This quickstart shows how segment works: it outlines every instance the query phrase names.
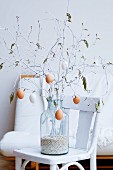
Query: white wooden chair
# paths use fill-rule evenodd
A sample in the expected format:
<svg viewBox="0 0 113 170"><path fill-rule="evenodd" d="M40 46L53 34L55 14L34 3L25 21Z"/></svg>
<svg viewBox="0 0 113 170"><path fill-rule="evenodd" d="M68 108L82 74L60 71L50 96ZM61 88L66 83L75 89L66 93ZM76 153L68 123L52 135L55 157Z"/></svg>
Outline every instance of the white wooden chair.
<svg viewBox="0 0 113 170"><path fill-rule="evenodd" d="M15 169L18 170L24 170L25 164L26 163L22 163L22 159L24 159L27 161L31 160L37 162L50 165L50 170L54 170L59 169L57 164L62 164L63 166L60 170L68 169L69 166L74 165L78 166L79 170L84 170L83 166L78 163L78 161L88 159L90 159L90 170L96 170L96 152L98 129L98 121L100 110L100 99L98 98L85 97L81 97L81 102L77 105L74 104L71 96L66 96L68 97L65 97L63 102L63 106L69 113L70 109L79 110L79 114L77 130L76 135L76 140L73 140L73 145L74 147L69 148L69 153L65 155L56 156L44 155L40 153L40 148L29 148L20 150L16 150L15 149L14 154L16 157L16 164Z"/></svg>
<svg viewBox="0 0 113 170"><path fill-rule="evenodd" d="M21 87L23 90L26 89L24 93L24 98L22 99L18 99L17 97L16 103L15 118L14 127L14 131L8 132L5 134L0 142L0 151L2 155L3 155L5 160L13 160L14 155L13 153L14 149L20 149L24 147L39 147L40 145L40 115L43 111L44 110L43 99L41 95L41 87L42 85L41 80L40 78L36 78L32 75L22 75L21 78ZM29 99L30 93L31 95L34 90L36 91L36 95L37 97L35 103L31 103ZM18 89L20 86L20 80L18 83ZM33 165L34 166L33 162L31 165L32 166ZM37 170L38 168L38 163L37 165Z"/></svg>

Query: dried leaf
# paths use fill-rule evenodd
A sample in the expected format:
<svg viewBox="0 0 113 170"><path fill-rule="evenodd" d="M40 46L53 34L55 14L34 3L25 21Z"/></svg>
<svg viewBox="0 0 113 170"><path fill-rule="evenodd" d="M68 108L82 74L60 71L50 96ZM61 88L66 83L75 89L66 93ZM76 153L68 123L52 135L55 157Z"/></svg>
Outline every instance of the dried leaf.
<svg viewBox="0 0 113 170"><path fill-rule="evenodd" d="M80 58L84 59L86 57L83 56Z"/></svg>
<svg viewBox="0 0 113 170"><path fill-rule="evenodd" d="M58 92L58 88L54 88L55 91Z"/></svg>
<svg viewBox="0 0 113 170"><path fill-rule="evenodd" d="M81 76L81 71L79 69L78 72L79 70L78 75L80 79Z"/></svg>
<svg viewBox="0 0 113 170"><path fill-rule="evenodd" d="M12 44L11 45L11 51L12 49L15 45L15 43L14 43Z"/></svg>
<svg viewBox="0 0 113 170"><path fill-rule="evenodd" d="M88 31L88 29L83 29L86 31Z"/></svg>
<svg viewBox="0 0 113 170"><path fill-rule="evenodd" d="M3 67L3 64L5 63L1 63L0 66L0 71Z"/></svg>
<svg viewBox="0 0 113 170"><path fill-rule="evenodd" d="M71 18L72 18L69 12L68 14L67 12L68 22L71 22Z"/></svg>
<svg viewBox="0 0 113 170"><path fill-rule="evenodd" d="M67 82L66 76L65 78L65 82Z"/></svg>
<svg viewBox="0 0 113 170"><path fill-rule="evenodd" d="M11 48L9 54L12 54L13 52L13 50Z"/></svg>
<svg viewBox="0 0 113 170"><path fill-rule="evenodd" d="M55 57L55 55L57 54L53 53L53 57Z"/></svg>
<svg viewBox="0 0 113 170"><path fill-rule="evenodd" d="M102 103L104 106L104 102L102 98Z"/></svg>
<svg viewBox="0 0 113 170"><path fill-rule="evenodd" d="M30 64L30 59L25 60L27 61L27 64Z"/></svg>
<svg viewBox="0 0 113 170"><path fill-rule="evenodd" d="M98 40L102 40L100 38L96 38Z"/></svg>
<svg viewBox="0 0 113 170"><path fill-rule="evenodd" d="M67 50L67 56L69 56L69 52Z"/></svg>
<svg viewBox="0 0 113 170"><path fill-rule="evenodd" d="M100 101L98 101L98 102L95 106L97 112L98 112L100 105Z"/></svg>
<svg viewBox="0 0 113 170"><path fill-rule="evenodd" d="M58 45L62 48L63 47L62 43L58 43Z"/></svg>
<svg viewBox="0 0 113 170"><path fill-rule="evenodd" d="M15 61L15 66L18 66L19 65L19 61Z"/></svg>
<svg viewBox="0 0 113 170"><path fill-rule="evenodd" d="M12 92L10 96L10 105L13 100L14 98L14 92Z"/></svg>
<svg viewBox="0 0 113 170"><path fill-rule="evenodd" d="M46 61L47 63L48 58L46 58L43 62L43 65Z"/></svg>
<svg viewBox="0 0 113 170"><path fill-rule="evenodd" d="M38 48L39 49L42 47L40 45L37 41L36 45Z"/></svg>
<svg viewBox="0 0 113 170"><path fill-rule="evenodd" d="M83 76L81 77L84 88L84 90L87 90L87 82L85 77Z"/></svg>
<svg viewBox="0 0 113 170"><path fill-rule="evenodd" d="M88 40L83 40L87 48L89 47L89 45L87 41Z"/></svg>
<svg viewBox="0 0 113 170"><path fill-rule="evenodd" d="M54 101L54 106L58 105L57 104L55 100Z"/></svg>
<svg viewBox="0 0 113 170"><path fill-rule="evenodd" d="M109 62L108 61L107 65L113 65L113 63Z"/></svg>
<svg viewBox="0 0 113 170"><path fill-rule="evenodd" d="M86 59L83 55L81 58L85 61Z"/></svg>
<svg viewBox="0 0 113 170"><path fill-rule="evenodd" d="M97 38L98 35L96 33L96 38L97 40L101 40L98 36Z"/></svg>

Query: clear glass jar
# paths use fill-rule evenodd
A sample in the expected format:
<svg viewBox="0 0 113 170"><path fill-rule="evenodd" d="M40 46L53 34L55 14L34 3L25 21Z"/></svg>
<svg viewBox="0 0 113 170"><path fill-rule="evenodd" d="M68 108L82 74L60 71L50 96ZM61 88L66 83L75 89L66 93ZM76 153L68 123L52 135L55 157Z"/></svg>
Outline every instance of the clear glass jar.
<svg viewBox="0 0 113 170"><path fill-rule="evenodd" d="M69 119L68 114L65 113L62 107L62 100L52 100L52 98L49 98L48 102L48 106L47 110L42 113L41 116L40 122L41 130L41 152L42 154L53 155L60 155L68 153L69 143ZM55 116L55 114L58 109L61 109L63 112L63 118L61 120L57 120Z"/></svg>

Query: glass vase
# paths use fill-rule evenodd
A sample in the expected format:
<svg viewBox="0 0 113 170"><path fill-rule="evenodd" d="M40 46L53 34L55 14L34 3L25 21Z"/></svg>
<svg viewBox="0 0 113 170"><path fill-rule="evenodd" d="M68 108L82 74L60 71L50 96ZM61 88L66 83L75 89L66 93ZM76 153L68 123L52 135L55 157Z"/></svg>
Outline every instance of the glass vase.
<svg viewBox="0 0 113 170"><path fill-rule="evenodd" d="M68 113L67 115L62 107L62 100L58 99L57 100L50 98L48 100L48 106L47 110L46 110L41 114L40 123L41 129L40 127L41 133L41 152L42 154L51 155L60 155L68 153L69 141L69 120ZM62 110L63 114L62 120L61 118L59 121L59 114L57 119L56 114L56 113L59 109Z"/></svg>

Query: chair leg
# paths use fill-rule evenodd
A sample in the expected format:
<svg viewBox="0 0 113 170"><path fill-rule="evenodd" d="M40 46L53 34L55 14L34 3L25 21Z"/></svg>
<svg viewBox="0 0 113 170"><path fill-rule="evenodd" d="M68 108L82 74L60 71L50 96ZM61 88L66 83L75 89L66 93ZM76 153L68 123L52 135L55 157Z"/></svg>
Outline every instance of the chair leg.
<svg viewBox="0 0 113 170"><path fill-rule="evenodd" d="M26 165L31 161L25 160L24 161L21 166L21 170L25 170Z"/></svg>
<svg viewBox="0 0 113 170"><path fill-rule="evenodd" d="M31 168L32 168L36 167L36 163L31 161Z"/></svg>
<svg viewBox="0 0 113 170"><path fill-rule="evenodd" d="M91 155L90 160L90 170L97 170L96 155L96 151L95 149Z"/></svg>
<svg viewBox="0 0 113 170"><path fill-rule="evenodd" d="M67 164L62 164L62 167L66 165ZM68 170L68 167L66 167L65 170Z"/></svg>
<svg viewBox="0 0 113 170"><path fill-rule="evenodd" d="M16 157L15 160L15 170L21 170L22 160L21 158Z"/></svg>
<svg viewBox="0 0 113 170"><path fill-rule="evenodd" d="M80 170L85 170L83 166L78 162L71 162L66 164L61 168L60 169L60 170L64 170L72 165L76 165L79 169Z"/></svg>
<svg viewBox="0 0 113 170"><path fill-rule="evenodd" d="M39 163L36 162L36 170L39 170Z"/></svg>
<svg viewBox="0 0 113 170"><path fill-rule="evenodd" d="M56 170L57 169L57 165L50 165L50 170Z"/></svg>

